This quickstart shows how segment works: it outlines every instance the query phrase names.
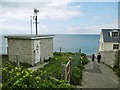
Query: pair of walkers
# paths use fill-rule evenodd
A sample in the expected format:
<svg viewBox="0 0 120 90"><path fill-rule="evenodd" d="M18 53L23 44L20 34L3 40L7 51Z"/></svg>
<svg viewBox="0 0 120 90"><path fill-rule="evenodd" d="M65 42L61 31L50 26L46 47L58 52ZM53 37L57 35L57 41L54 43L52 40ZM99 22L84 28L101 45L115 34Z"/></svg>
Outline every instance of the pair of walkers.
<svg viewBox="0 0 120 90"><path fill-rule="evenodd" d="M97 60L99 64L100 63L101 57L100 52L97 56ZM95 59L95 55L93 53L92 55L92 61L96 60Z"/></svg>

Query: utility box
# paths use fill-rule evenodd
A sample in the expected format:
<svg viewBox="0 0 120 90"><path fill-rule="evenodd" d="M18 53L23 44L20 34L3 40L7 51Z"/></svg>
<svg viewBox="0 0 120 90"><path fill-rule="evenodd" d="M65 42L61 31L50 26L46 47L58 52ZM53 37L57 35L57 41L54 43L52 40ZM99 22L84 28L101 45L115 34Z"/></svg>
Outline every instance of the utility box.
<svg viewBox="0 0 120 90"><path fill-rule="evenodd" d="M48 59L53 57L53 36L55 35L20 35L16 36L6 36L4 37L8 39L8 52L9 60L13 62L17 62L16 61L18 58L19 62L27 63L32 65L32 66L36 65L36 64L41 62L41 63Z"/></svg>

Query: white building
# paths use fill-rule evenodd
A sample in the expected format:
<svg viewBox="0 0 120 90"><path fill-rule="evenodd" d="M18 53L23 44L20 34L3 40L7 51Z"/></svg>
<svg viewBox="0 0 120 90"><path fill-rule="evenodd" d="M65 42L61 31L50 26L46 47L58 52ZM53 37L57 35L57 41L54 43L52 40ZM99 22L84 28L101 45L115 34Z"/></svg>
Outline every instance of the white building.
<svg viewBox="0 0 120 90"><path fill-rule="evenodd" d="M106 63L107 64L112 67L117 66L119 66L120 64L120 29L102 29L100 36L99 47L99 52L100 52L102 57L102 61Z"/></svg>
<svg viewBox="0 0 120 90"><path fill-rule="evenodd" d="M120 50L120 29L102 29L100 36L99 47L99 51L111 51Z"/></svg>
<svg viewBox="0 0 120 90"><path fill-rule="evenodd" d="M53 36L55 35L34 35L36 36L30 35L23 35L21 36L5 36L8 40L8 53L9 59L10 61L15 62L17 59L21 62L28 63L34 66L36 64L40 62L45 62L43 61L53 57Z"/></svg>

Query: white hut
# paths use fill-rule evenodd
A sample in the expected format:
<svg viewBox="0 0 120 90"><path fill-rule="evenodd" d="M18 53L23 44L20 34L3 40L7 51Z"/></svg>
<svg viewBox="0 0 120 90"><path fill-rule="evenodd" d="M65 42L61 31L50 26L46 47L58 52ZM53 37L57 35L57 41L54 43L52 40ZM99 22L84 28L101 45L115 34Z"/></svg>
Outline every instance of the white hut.
<svg viewBox="0 0 120 90"><path fill-rule="evenodd" d="M30 64L34 66L36 64L40 62L43 62L48 59L53 57L53 36L55 35L35 35L37 36L29 35L22 35L17 36L6 36L4 37L8 39L8 52L9 60L13 62L15 62L17 60L20 62L22 62Z"/></svg>

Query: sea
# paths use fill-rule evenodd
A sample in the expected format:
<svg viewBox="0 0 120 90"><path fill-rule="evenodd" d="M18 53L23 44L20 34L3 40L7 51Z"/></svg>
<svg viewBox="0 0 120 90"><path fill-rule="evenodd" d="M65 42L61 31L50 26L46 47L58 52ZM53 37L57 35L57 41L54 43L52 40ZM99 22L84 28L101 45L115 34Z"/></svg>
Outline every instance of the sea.
<svg viewBox="0 0 120 90"><path fill-rule="evenodd" d="M99 43L99 39L100 35L93 35L89 34L91 35L86 34L88 35L82 34L55 34L53 41L53 51L55 52L59 52L61 47L61 51L64 52L78 52L81 48L81 52L86 54L89 55L90 55L97 52L98 51ZM0 35L0 47L1 51L0 49L0 54L7 54L7 48L8 46L6 37L5 39L3 34L1 37Z"/></svg>

